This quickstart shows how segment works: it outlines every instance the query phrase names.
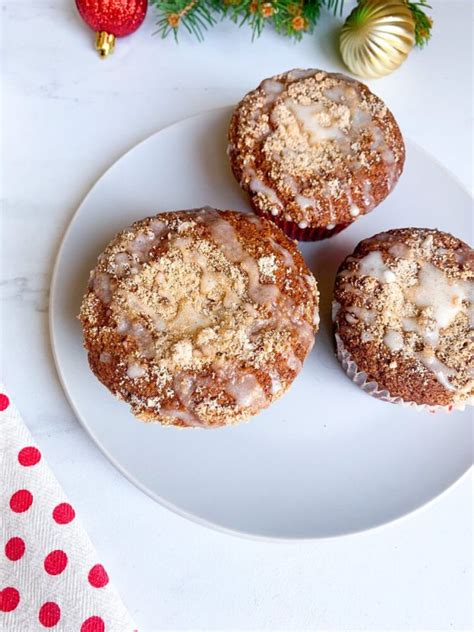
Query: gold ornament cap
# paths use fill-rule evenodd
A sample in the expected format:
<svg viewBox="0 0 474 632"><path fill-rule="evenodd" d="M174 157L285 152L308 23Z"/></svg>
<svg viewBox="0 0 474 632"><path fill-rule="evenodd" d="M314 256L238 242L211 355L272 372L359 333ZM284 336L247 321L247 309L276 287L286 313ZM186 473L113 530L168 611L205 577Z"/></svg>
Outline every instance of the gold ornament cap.
<svg viewBox="0 0 474 632"><path fill-rule="evenodd" d="M344 62L354 74L368 78L374 78L389 74L401 65L415 44L415 23L412 13L405 0L361 0L348 17L340 32L340 51Z"/></svg>
<svg viewBox="0 0 474 632"><path fill-rule="evenodd" d="M101 58L106 58L109 54L113 53L115 46L115 36L104 31L100 31L96 33L96 48L98 51Z"/></svg>

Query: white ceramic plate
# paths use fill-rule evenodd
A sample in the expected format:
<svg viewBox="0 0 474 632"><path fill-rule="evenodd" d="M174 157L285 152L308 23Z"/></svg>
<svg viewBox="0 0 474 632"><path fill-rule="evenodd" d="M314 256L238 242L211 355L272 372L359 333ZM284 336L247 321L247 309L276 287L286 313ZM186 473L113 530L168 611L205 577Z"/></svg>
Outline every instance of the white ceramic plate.
<svg viewBox="0 0 474 632"><path fill-rule="evenodd" d="M392 195L374 211L331 240L302 246L307 261L318 280L322 297L322 324L314 349L288 394L246 425L214 430L183 430L143 424L132 417L127 405L114 399L89 370L76 317L88 277L99 253L116 232L135 220L164 210L192 208L207 204L218 208L249 209L247 201L232 177L225 152L229 109L204 113L161 130L123 156L96 183L76 213L63 240L53 276L50 311L52 344L60 378L77 416L102 451L132 482L165 506L204 524L249 535L284 538L316 538L345 534L371 528L405 515L437 496L467 471L472 462L471 411L439 414L420 413L374 399L350 382L334 357L329 312L334 277L337 266L361 239L388 228L408 226L436 227L468 240L470 229L472 199L450 174L418 147L408 141L406 169Z"/></svg>

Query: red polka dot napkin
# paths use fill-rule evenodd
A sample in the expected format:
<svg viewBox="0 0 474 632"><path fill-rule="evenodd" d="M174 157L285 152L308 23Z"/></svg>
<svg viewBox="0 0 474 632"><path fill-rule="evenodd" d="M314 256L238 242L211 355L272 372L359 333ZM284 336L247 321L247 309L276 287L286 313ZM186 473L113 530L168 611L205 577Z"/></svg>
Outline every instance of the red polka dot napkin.
<svg viewBox="0 0 474 632"><path fill-rule="evenodd" d="M114 588L110 584L108 575L85 532L79 523L74 510L48 466L25 425L5 394L0 391L0 515L1 537L0 566L0 629L9 632L28 632L49 629L59 632L133 632L136 627Z"/></svg>

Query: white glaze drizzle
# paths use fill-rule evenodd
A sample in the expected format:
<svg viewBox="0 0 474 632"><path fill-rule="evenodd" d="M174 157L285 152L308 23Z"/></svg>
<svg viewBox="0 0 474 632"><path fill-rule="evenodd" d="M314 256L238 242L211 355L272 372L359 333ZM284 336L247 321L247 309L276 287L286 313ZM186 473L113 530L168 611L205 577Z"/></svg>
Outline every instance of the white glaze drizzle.
<svg viewBox="0 0 474 632"><path fill-rule="evenodd" d="M271 382L270 391L272 395L276 395L281 392L282 388L283 390L283 385L280 377L278 373L275 371L276 372L271 372L269 375Z"/></svg>
<svg viewBox="0 0 474 632"><path fill-rule="evenodd" d="M288 81L292 81L304 79L313 76L319 72L312 69L301 69L297 68L292 70L288 72L287 77Z"/></svg>
<svg viewBox="0 0 474 632"><path fill-rule="evenodd" d="M174 419L178 419L184 422L186 426L201 426L202 424L194 414L189 411L185 410L180 410L169 408L160 408L160 416L167 417Z"/></svg>
<svg viewBox="0 0 474 632"><path fill-rule="evenodd" d="M323 117L329 118L328 112L324 112L323 105L319 103L308 105L303 105L288 99L284 103L294 115L303 132L308 136L311 144L319 144L324 141L333 140L343 140L344 134L340 127L335 120L329 119L329 123L325 126L320 122Z"/></svg>
<svg viewBox="0 0 474 632"><path fill-rule="evenodd" d="M256 406L264 406L267 402L265 394L262 387L253 374L245 374L239 376L235 379L226 383L226 392L233 397L238 407L242 409L250 408Z"/></svg>
<svg viewBox="0 0 474 632"><path fill-rule="evenodd" d="M252 193L256 195L260 194L265 196L272 206L272 215L278 215L283 208L283 205L276 192L273 188L264 183L262 179L258 177L254 170L250 168L246 168L244 171L244 180L249 180L249 187Z"/></svg>
<svg viewBox="0 0 474 632"><path fill-rule="evenodd" d="M351 205L350 208L350 215L353 217L357 217L360 213L360 208L355 205Z"/></svg>
<svg viewBox="0 0 474 632"><path fill-rule="evenodd" d="M359 270L362 275L371 277L376 279L382 283L391 283L396 281L396 276L388 267L384 262L380 251L372 251L362 259L359 262Z"/></svg>
<svg viewBox="0 0 474 632"><path fill-rule="evenodd" d="M433 372L438 380L444 388L451 391L455 391L456 389L451 383L448 378L456 373L454 370L448 367L443 363L434 355L430 355L420 352L416 352L414 354L421 363L428 369Z"/></svg>
<svg viewBox="0 0 474 632"><path fill-rule="evenodd" d="M401 331L387 329L382 342L393 352L406 352L404 333L416 333L423 341L426 348L422 351L411 351L412 355L428 369L433 372L443 387L451 391L457 390L448 379L457 372L445 364L435 355L435 350L440 341L442 331L450 326L461 312L468 316L472 328L472 311L474 300L474 282L465 280L451 278L429 261L421 260L418 264L417 283L403 290L405 299L412 303L418 312L417 317L405 317L401 319ZM359 261L359 273L373 278L384 284L397 283L397 276L384 262L380 251L372 251ZM412 250L402 243L397 243L390 246L389 251L393 256L413 261L415 256ZM367 325L373 322L376 316L375 311L367 318L368 309L349 306L348 312L362 318ZM429 235L421 245L421 251L431 252L433 237Z"/></svg>
<svg viewBox="0 0 474 632"><path fill-rule="evenodd" d="M128 377L132 379L136 379L142 377L146 374L146 369L142 366L137 363L133 362L132 362L128 364L127 370L126 372Z"/></svg>
<svg viewBox="0 0 474 632"><path fill-rule="evenodd" d="M349 313L355 315L359 319L363 321L366 325L370 325L375 322L377 315L376 311L361 307L352 305L347 308Z"/></svg>
<svg viewBox="0 0 474 632"><path fill-rule="evenodd" d="M92 288L97 297L105 304L109 303L112 297L112 291L111 280L110 275L104 272L95 272L92 277Z"/></svg>
<svg viewBox="0 0 474 632"><path fill-rule="evenodd" d="M423 262L420 267L417 284L406 291L409 299L420 308L431 308L438 329L443 329L449 326L460 312L466 310L462 302L466 300L472 301L472 284L450 278L438 268L429 262Z"/></svg>
<svg viewBox="0 0 474 632"><path fill-rule="evenodd" d="M372 209L374 205L374 199L371 193L371 182L368 180L364 180L362 184L362 193L364 204L366 208L366 212Z"/></svg>
<svg viewBox="0 0 474 632"><path fill-rule="evenodd" d="M268 105L274 102L283 91L285 86L280 82L272 79L268 79L262 82L261 86L265 93L265 105Z"/></svg>
<svg viewBox="0 0 474 632"><path fill-rule="evenodd" d="M400 332L393 330L389 330L385 334L383 340L384 344L393 352L396 352L402 350L404 346L404 340L403 336Z"/></svg>

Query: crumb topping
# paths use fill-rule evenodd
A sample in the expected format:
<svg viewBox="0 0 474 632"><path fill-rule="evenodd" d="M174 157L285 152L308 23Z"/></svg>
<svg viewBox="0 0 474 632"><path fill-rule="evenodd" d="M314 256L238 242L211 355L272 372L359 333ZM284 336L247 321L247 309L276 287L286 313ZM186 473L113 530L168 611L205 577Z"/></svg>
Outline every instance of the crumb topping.
<svg viewBox="0 0 474 632"><path fill-rule="evenodd" d="M351 352L358 345L362 344L371 357L378 353L379 372L387 375L398 369L402 361L408 361L410 375L418 374L421 380L434 376L451 403L472 403L474 392L474 253L466 244L448 234L426 229L399 229L380 234L359 244L353 257L348 257L339 271L336 283L334 315L338 331L345 345L349 344Z"/></svg>
<svg viewBox="0 0 474 632"><path fill-rule="evenodd" d="M209 425L233 422L256 412L286 390L313 344L317 311L317 291L315 282L292 242L270 223L251 216L207 209L163 214L138 222L115 238L104 252L90 278L90 288L83 301L80 317L84 327L85 344L95 373L120 397L131 402L134 414L145 419L185 425Z"/></svg>
<svg viewBox="0 0 474 632"><path fill-rule="evenodd" d="M396 122L382 101L359 82L343 75L327 73L319 70L295 70L264 81L244 98L234 114L229 134L229 152L234 170L243 188L249 191L255 204L266 213L308 225L325 225L352 221L361 214L369 212L390 192L400 175L404 160L404 145Z"/></svg>
<svg viewBox="0 0 474 632"><path fill-rule="evenodd" d="M277 269L277 264L276 259L274 254L262 257L257 260L258 268L262 279L270 281L275 281L275 273Z"/></svg>

